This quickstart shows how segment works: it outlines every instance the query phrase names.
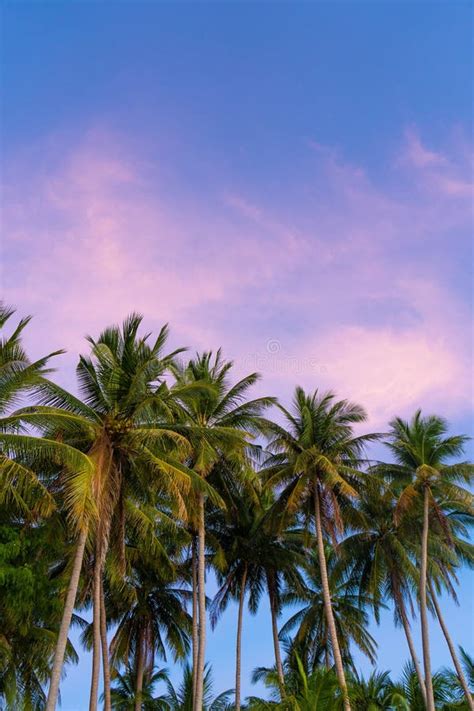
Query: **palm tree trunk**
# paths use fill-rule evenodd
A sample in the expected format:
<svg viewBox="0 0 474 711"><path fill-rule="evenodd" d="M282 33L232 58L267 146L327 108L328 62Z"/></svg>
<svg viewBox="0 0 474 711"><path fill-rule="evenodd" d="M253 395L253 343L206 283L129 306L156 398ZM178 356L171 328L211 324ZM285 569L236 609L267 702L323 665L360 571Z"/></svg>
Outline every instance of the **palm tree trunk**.
<svg viewBox="0 0 474 711"><path fill-rule="evenodd" d="M406 612L405 606L401 594L397 593L397 598L395 602L397 606L401 619L410 653L415 670L418 679L423 700L426 706L426 691L424 677L416 651L409 621Z"/></svg>
<svg viewBox="0 0 474 711"><path fill-rule="evenodd" d="M100 628L102 652L103 672L104 696L104 711L111 711L111 695L110 672L109 654L108 650L107 635L107 625L103 583L103 577L101 574L100 585Z"/></svg>
<svg viewBox="0 0 474 711"><path fill-rule="evenodd" d="M420 567L420 581L419 585L420 611L422 642L426 693L426 703L427 711L435 711L434 697L432 681L430 652L426 589L427 581L428 538L429 530L429 498L430 494L429 487L425 485L423 497L423 524Z"/></svg>
<svg viewBox="0 0 474 711"><path fill-rule="evenodd" d="M206 632L206 602L205 579L205 526L204 495L199 493L198 549L198 580L199 624L198 663L196 685L196 694L194 711L202 711L203 703L203 691L205 660Z"/></svg>
<svg viewBox="0 0 474 711"><path fill-rule="evenodd" d="M195 706L196 691L198 662L198 591L197 568L197 555L196 536L193 534L192 541L192 653L193 657L192 670L193 692L193 710Z"/></svg>
<svg viewBox="0 0 474 711"><path fill-rule="evenodd" d="M137 646L137 655L136 678L135 711L141 711L142 707L142 694L143 688L144 666L144 640L143 629L140 633Z"/></svg>
<svg viewBox="0 0 474 711"><path fill-rule="evenodd" d="M247 574L247 565L245 565L241 581L241 586L239 600L236 645L236 670L235 693L235 711L240 711L241 699L241 646L242 630L243 612L245 597Z"/></svg>
<svg viewBox="0 0 474 711"><path fill-rule="evenodd" d="M437 598L436 593L430 580L428 578L428 585L430 592L431 599L433 603L439 623L445 637L459 680L464 692L470 710L474 711L474 704L470 690L459 660L452 640L444 620Z"/></svg>
<svg viewBox="0 0 474 711"><path fill-rule="evenodd" d="M101 602L100 598L101 580L102 573L100 556L97 551L94 563L93 596L93 645L92 668L90 696L89 711L97 711L97 706L98 690L100 670L101 642L100 620Z"/></svg>
<svg viewBox="0 0 474 711"><path fill-rule="evenodd" d="M319 490L317 480L314 483L314 496L315 518L318 554L321 576L324 607L332 648L337 677L340 685L343 697L343 703L345 711L351 711L350 701L348 695L347 686L337 634L333 612L328 579L321 519L320 500Z"/></svg>
<svg viewBox="0 0 474 711"><path fill-rule="evenodd" d="M76 550L68 589L56 646L46 707L46 711L55 711L58 697L60 679L62 670L70 625L74 608L87 538L87 529L80 532Z"/></svg>
<svg viewBox="0 0 474 711"><path fill-rule="evenodd" d="M268 571L267 576L267 584L269 596L272 627L272 633L276 666L281 698L283 698L285 694L285 684L282 660L281 657L278 633L277 610L277 603L275 593L274 581L271 574Z"/></svg>

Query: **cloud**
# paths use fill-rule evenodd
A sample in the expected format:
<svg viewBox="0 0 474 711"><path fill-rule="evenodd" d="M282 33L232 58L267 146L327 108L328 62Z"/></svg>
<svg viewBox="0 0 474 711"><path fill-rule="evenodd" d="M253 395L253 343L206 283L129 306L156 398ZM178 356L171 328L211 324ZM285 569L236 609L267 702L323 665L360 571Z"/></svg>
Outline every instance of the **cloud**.
<svg viewBox="0 0 474 711"><path fill-rule="evenodd" d="M470 184L464 152L428 149L414 132L408 133L386 180L375 179L364 166L352 165L334 149L312 143L308 162L301 165L300 186L281 184L280 191L256 190L249 196L244 182L237 190L235 177L220 175L191 191L176 179L172 185L164 182L170 166L151 166L114 132L91 130L73 142L60 138L46 142L33 154L19 157L8 171L4 195L3 227L8 236L4 276L7 298L24 312L37 314L31 330L31 347L36 354L64 345L74 354L83 349L83 334L96 332L135 309L144 313L150 329L170 320L176 342L200 349L224 345L226 354L235 358L240 369L261 369L265 377L262 389L287 397L297 381L308 387L330 387L365 404L376 422L425 403L446 411L470 407L465 387L471 356L468 338L469 298L459 290L469 256L471 223Z"/></svg>

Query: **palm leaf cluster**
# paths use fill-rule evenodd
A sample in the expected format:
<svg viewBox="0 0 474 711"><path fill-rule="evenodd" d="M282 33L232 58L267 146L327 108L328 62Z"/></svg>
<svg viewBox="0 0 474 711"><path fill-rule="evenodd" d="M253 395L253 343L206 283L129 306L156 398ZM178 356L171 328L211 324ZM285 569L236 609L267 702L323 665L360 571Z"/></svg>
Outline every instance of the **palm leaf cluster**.
<svg viewBox="0 0 474 711"><path fill-rule="evenodd" d="M142 333L142 317L136 314L87 341L88 353L78 360L76 395L56 383L51 371L59 352L31 361L21 339L30 319L14 323L14 310L1 306L0 397L0 703L8 709L56 709L61 681L80 653L68 639L72 625L81 628L81 645L92 652L89 708L196 711L251 708L371 710L384 709L472 709L473 664L467 651L458 652L442 614L442 593L455 597L459 570L474 561L469 532L474 511L469 487L474 467L462 458L467 437L452 435L445 419L416 412L411 420L393 419L386 434L359 433L367 417L363 407L330 394L296 388L292 406L286 409L273 397L250 396L260 377L255 372L235 379L233 365L218 352L186 357L184 349L167 350L168 328L163 326L156 337ZM268 686L267 699L241 697L241 670L245 609L254 615L265 597L269 603L268 633L273 642L274 666L255 670L254 679ZM388 607L405 634L410 661L401 680L393 681L387 671L376 671L367 679L360 676L353 660L355 648L376 664L377 641L367 628ZM214 696L206 657L207 621L216 626L231 602L237 605L235 689ZM430 625L438 620L453 661L453 670L431 671ZM183 684L175 687L159 661L183 664ZM370 460L371 443L383 440L389 456L384 462ZM217 582L217 594L209 601L205 580L211 571ZM422 648L417 650L413 629L420 619Z"/></svg>

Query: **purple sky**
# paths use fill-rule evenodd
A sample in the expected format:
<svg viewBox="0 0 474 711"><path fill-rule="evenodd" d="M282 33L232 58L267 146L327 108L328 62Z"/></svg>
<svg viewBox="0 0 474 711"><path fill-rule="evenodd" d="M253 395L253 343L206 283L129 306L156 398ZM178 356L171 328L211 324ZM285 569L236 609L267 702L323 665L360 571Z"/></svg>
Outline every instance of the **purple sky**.
<svg viewBox="0 0 474 711"><path fill-rule="evenodd" d="M472 166L472 61L469 50L473 8L467 3L227 3L5 3L3 28L2 199L3 292L8 302L35 316L28 338L32 355L66 347L57 379L74 388L74 365L84 337L138 309L150 330L169 320L174 344L198 349L222 347L241 373L259 369L264 377L258 389L287 401L294 385L335 389L339 395L360 401L369 409L370 427L381 428L394 414L409 415L419 406L446 415L458 431L469 431L472 412L471 368ZM247 632L244 692L250 692L249 669L272 660L269 630L264 612L255 622L263 641ZM233 641L222 658L223 630L231 640L234 619L228 617L211 642L211 655L223 686L230 685ZM399 670L407 651L378 634L382 664ZM84 708L75 698L88 674L82 664L65 686L65 711ZM466 611L449 610L450 622L468 645L470 630L461 624ZM435 638L434 665L449 662L443 645ZM469 599L469 583L463 575L462 597Z"/></svg>

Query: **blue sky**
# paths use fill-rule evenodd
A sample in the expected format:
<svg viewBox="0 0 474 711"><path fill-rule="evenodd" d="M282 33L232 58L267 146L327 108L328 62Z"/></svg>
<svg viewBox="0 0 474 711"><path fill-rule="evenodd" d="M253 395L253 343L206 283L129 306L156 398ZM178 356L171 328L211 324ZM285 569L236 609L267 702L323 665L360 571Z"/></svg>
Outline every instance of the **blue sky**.
<svg viewBox="0 0 474 711"><path fill-rule="evenodd" d="M472 414L471 368L472 160L472 4L467 2L398 2L4 2L2 9L2 179L3 285L8 301L34 316L29 345L32 354L67 347L57 378L73 389L75 358L84 347L83 335L124 317L132 308L142 311L150 329L170 320L174 342L201 349L222 345L239 372L257 369L264 375L259 388L287 401L295 384L331 389L366 404L370 426L382 428L394 414L408 415L418 406L446 414L456 431L469 431ZM243 693L250 693L250 669L272 661L268 610L263 608L255 619L245 618ZM235 614L228 613L210 639L209 652L219 690L232 686ZM460 609L447 602L447 618L455 639L469 647L472 640L472 578L461 574ZM380 666L399 672L408 654L401 635L393 630L389 613L377 631ZM63 684L63 709L77 711L87 706L89 662L84 659ZM433 628L433 665L447 664L450 659L437 630Z"/></svg>

